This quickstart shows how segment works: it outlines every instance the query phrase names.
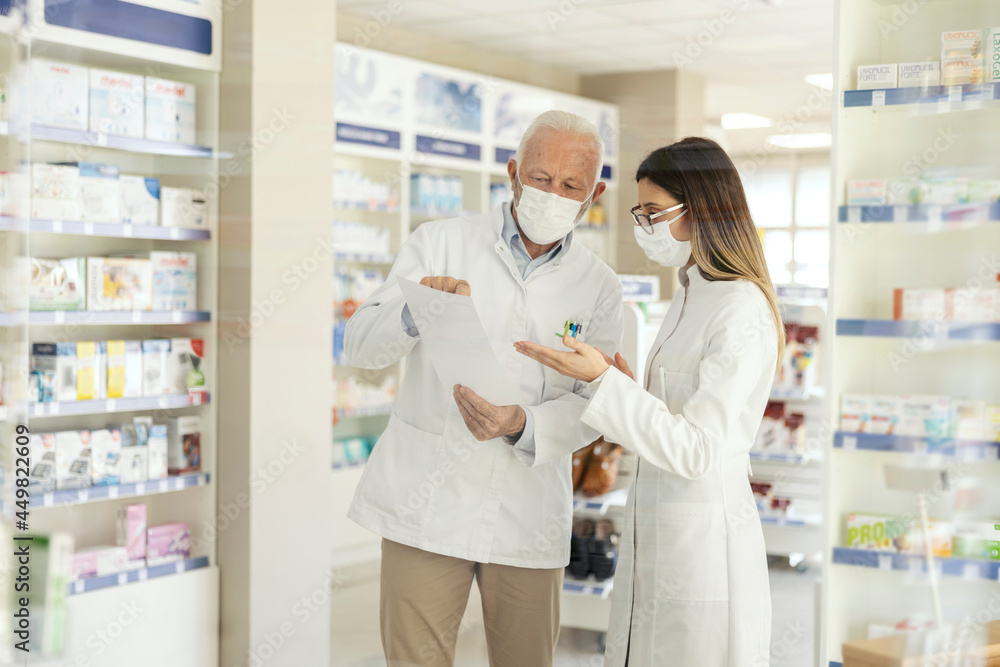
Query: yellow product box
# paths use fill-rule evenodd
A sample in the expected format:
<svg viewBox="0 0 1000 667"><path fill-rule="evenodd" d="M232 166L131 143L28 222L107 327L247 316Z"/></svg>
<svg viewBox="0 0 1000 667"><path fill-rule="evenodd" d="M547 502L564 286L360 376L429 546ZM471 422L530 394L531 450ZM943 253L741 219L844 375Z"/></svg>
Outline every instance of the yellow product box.
<svg viewBox="0 0 1000 667"><path fill-rule="evenodd" d="M125 341L121 340L115 341L107 341L107 398L120 398L124 397L125 389Z"/></svg>
<svg viewBox="0 0 1000 667"><path fill-rule="evenodd" d="M980 58L974 58L966 56L947 58L942 60L942 85L951 86L973 84L979 84L984 82L984 61Z"/></svg>
<svg viewBox="0 0 1000 667"><path fill-rule="evenodd" d="M77 359L77 400L91 400L96 399L99 387L98 370L98 359L97 344L93 342L80 342L76 343Z"/></svg>
<svg viewBox="0 0 1000 667"><path fill-rule="evenodd" d="M946 31L942 33L942 59L953 58L982 58L983 52L983 42L984 32L980 30L961 30L957 31Z"/></svg>
<svg viewBox="0 0 1000 667"><path fill-rule="evenodd" d="M985 431L984 436L987 441L1000 443L1000 406L987 406L985 416Z"/></svg>
<svg viewBox="0 0 1000 667"><path fill-rule="evenodd" d="M146 311L151 309L152 297L152 266L149 259L89 257L87 261L87 309L94 311Z"/></svg>
<svg viewBox="0 0 1000 667"><path fill-rule="evenodd" d="M909 522L901 518L859 513L851 513L846 516L846 547L893 553L920 555L924 553L923 531L918 522ZM950 557L952 553L952 528L950 523L936 520L929 521L933 553L938 557Z"/></svg>

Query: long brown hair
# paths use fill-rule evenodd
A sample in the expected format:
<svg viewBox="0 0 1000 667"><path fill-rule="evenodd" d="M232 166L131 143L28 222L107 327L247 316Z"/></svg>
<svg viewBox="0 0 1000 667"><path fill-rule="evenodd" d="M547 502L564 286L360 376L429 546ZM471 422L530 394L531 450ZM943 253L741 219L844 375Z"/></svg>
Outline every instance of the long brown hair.
<svg viewBox="0 0 1000 667"><path fill-rule="evenodd" d="M752 218L739 174L732 160L716 142L705 138L689 137L653 152L644 159L636 173L636 182L646 179L669 194L680 203L684 203L690 221L692 256L707 280L731 281L744 278L758 286L768 301L777 332L779 368L784 354L785 333L777 297L768 270L761 242Z"/></svg>

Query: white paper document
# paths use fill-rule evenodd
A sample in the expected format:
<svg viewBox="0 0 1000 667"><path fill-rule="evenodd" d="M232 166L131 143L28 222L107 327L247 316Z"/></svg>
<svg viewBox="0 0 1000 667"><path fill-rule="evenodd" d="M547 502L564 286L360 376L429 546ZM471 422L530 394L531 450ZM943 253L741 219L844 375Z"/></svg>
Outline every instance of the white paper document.
<svg viewBox="0 0 1000 667"><path fill-rule="evenodd" d="M518 391L497 358L490 344L471 297L445 293L403 278L398 279L402 293L435 369L444 386L450 389L457 384L469 387L484 399L495 405L510 405L519 403Z"/></svg>

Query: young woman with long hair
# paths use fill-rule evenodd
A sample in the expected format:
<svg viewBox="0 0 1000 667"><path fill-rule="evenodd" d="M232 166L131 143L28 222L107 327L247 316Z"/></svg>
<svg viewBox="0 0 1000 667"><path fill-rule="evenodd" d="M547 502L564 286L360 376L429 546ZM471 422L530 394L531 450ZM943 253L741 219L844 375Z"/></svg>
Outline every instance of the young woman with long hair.
<svg viewBox="0 0 1000 667"><path fill-rule="evenodd" d="M679 267L680 285L647 359L644 386L638 386L621 354L611 360L598 349L567 336L562 343L572 351L559 351L529 342L516 343L517 350L567 376L590 383L591 397L581 421L609 440L637 453L638 460L630 491L607 642L607 666L760 667L768 665L771 613L765 546L750 482L749 451L758 430L785 342L780 311L737 169L721 147L708 139L688 138L652 152L637 169L639 204L633 209L635 240L653 263Z"/></svg>

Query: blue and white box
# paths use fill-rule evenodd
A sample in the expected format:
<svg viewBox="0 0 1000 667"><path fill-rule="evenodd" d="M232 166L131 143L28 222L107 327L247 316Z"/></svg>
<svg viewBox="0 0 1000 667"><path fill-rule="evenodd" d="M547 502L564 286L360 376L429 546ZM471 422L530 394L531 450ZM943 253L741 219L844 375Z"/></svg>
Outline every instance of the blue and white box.
<svg viewBox="0 0 1000 667"><path fill-rule="evenodd" d="M60 163L60 166L77 168L78 172L79 198L78 219L84 222L105 223L118 223L120 218L119 209L119 168L114 165L85 162Z"/></svg>
<svg viewBox="0 0 1000 667"><path fill-rule="evenodd" d="M142 341L143 355L143 396L159 396L166 393L166 385L168 374L171 345L169 340L154 339Z"/></svg>
<svg viewBox="0 0 1000 667"><path fill-rule="evenodd" d="M142 139L144 135L144 104L145 92L143 76L98 69L90 69L89 101L89 121L90 131Z"/></svg>
<svg viewBox="0 0 1000 667"><path fill-rule="evenodd" d="M120 471L122 446L121 431L117 429L100 429L91 431L91 480L92 486L111 486L120 484Z"/></svg>
<svg viewBox="0 0 1000 667"><path fill-rule="evenodd" d="M160 188L159 179L133 175L119 175L119 200L120 222L126 224L155 226L159 224Z"/></svg>
<svg viewBox="0 0 1000 667"><path fill-rule="evenodd" d="M89 85L89 68L60 63L38 58L31 58L31 123L83 131L88 131Z"/></svg>
<svg viewBox="0 0 1000 667"><path fill-rule="evenodd" d="M57 343L56 348L56 401L76 401L78 397L77 384L77 346L75 342Z"/></svg>
<svg viewBox="0 0 1000 667"><path fill-rule="evenodd" d="M197 309L197 257L195 253L187 252L174 252L154 251L150 253L153 274L153 294L152 311L192 311Z"/></svg>
<svg viewBox="0 0 1000 667"><path fill-rule="evenodd" d="M196 90L194 84L172 81L150 77L145 78L145 116L146 120L145 135L147 139L159 141L192 144L196 143Z"/></svg>
<svg viewBox="0 0 1000 667"><path fill-rule="evenodd" d="M168 441L166 424L154 424L149 427L149 433L147 445L148 475L149 480L161 479L168 476Z"/></svg>

